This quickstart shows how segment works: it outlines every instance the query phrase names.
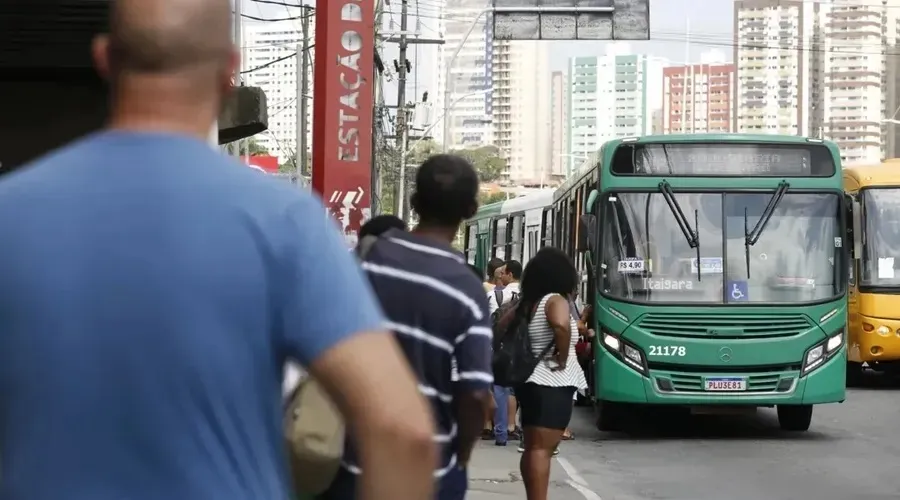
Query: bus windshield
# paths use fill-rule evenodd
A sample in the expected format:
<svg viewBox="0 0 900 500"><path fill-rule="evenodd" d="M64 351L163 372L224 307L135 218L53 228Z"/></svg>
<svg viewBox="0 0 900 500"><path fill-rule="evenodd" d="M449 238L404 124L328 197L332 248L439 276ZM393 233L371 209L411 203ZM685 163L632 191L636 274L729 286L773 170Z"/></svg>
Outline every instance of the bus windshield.
<svg viewBox="0 0 900 500"><path fill-rule="evenodd" d="M786 193L778 204L756 243L747 255L745 224L755 226L772 197L772 192L746 193L675 193L677 202L695 227L699 242L700 258L687 242L663 196L658 193L619 192L610 194L604 202L601 280L605 294L636 301L677 303L682 302L718 304L747 302L758 303L793 303L815 301L833 297L843 292L843 257L838 194L828 193Z"/></svg>
<svg viewBox="0 0 900 500"><path fill-rule="evenodd" d="M900 287L900 188L870 188L864 190L862 196L863 212L865 220L863 235L863 249L861 257L861 267L860 286Z"/></svg>

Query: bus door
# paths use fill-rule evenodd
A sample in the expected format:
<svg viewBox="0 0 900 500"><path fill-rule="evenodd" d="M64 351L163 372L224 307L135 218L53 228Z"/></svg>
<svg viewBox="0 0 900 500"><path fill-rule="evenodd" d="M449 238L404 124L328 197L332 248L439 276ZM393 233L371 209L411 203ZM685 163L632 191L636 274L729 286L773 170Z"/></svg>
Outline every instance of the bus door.
<svg viewBox="0 0 900 500"><path fill-rule="evenodd" d="M485 232L481 232L476 235L476 242L475 261L474 265L480 269L485 270L489 259L490 252L488 238L489 234Z"/></svg>

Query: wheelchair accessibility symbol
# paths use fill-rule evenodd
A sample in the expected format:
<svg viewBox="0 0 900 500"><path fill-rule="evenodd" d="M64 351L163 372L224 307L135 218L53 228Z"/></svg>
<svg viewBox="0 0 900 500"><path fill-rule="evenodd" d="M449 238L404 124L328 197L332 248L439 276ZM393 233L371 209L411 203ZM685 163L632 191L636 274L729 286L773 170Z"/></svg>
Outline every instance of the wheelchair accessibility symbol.
<svg viewBox="0 0 900 500"><path fill-rule="evenodd" d="M727 285L729 301L749 301L748 292L748 285L747 281L729 281Z"/></svg>

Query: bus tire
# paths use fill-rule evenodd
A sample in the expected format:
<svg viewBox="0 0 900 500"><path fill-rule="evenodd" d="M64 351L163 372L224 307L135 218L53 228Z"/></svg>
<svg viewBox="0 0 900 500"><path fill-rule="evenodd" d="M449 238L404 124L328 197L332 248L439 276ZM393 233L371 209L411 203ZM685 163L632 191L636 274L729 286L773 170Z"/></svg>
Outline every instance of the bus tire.
<svg viewBox="0 0 900 500"><path fill-rule="evenodd" d="M595 423L597 430L605 432L612 432L620 430L623 422L624 406L620 403L611 402L597 399L594 405L596 418Z"/></svg>
<svg viewBox="0 0 900 500"><path fill-rule="evenodd" d="M846 368L846 387L857 387L861 385L863 380L863 363L848 361Z"/></svg>
<svg viewBox="0 0 900 500"><path fill-rule="evenodd" d="M813 409L812 405L777 405L777 414L780 428L785 431L802 432L808 430L811 424Z"/></svg>

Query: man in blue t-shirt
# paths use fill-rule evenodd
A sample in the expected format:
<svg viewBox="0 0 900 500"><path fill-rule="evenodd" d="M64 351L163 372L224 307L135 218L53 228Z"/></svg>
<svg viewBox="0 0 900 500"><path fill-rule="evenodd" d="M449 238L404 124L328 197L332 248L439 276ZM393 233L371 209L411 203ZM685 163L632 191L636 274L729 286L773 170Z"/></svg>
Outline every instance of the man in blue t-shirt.
<svg viewBox="0 0 900 500"><path fill-rule="evenodd" d="M112 99L109 129L73 143L0 180L0 234L4 240L0 268L0 500L286 500L291 497L282 430L281 381L285 360L296 360L317 377L345 415L360 447L360 463L372 474L362 485L366 499L423 500L432 498L434 465L438 460L432 417L393 335L382 328L383 317L368 284L321 204L312 196L222 156L205 144L238 58L230 40L230 6L228 0L120 0L112 4L110 36L98 38L93 50L100 71L110 82Z"/></svg>

